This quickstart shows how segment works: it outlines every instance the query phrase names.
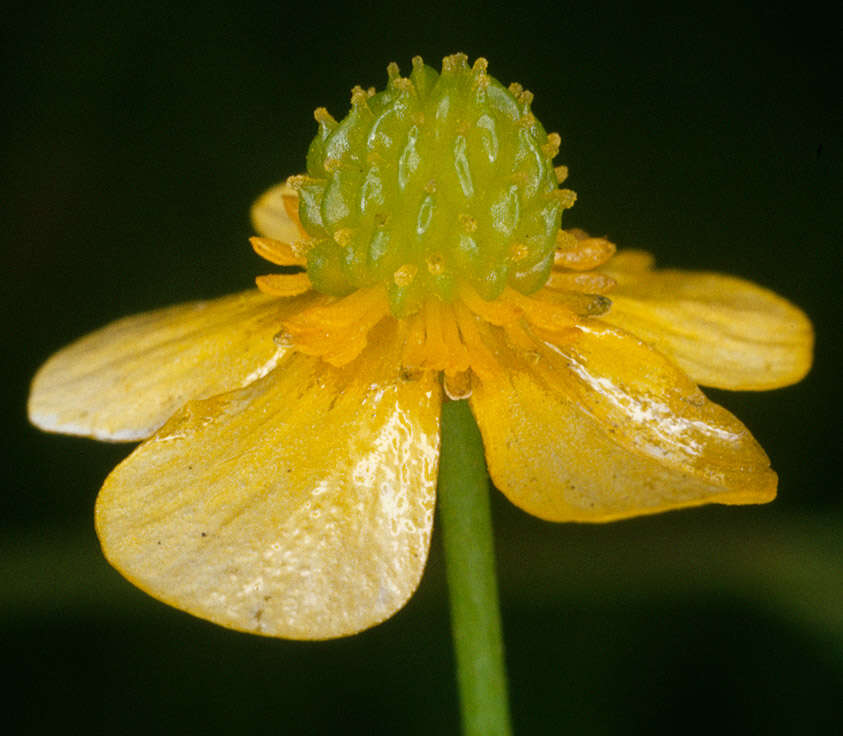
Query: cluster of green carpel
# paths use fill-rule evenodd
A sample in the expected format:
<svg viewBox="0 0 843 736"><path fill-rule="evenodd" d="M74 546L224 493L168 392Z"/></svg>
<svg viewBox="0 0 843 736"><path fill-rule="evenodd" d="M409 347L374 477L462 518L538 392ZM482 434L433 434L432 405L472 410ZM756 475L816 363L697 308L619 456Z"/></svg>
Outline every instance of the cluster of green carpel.
<svg viewBox="0 0 843 736"><path fill-rule="evenodd" d="M339 123L322 107L314 113L320 127L307 155L307 175L292 177L289 182L298 192L300 221L311 237L307 244L307 273L316 291L338 297L378 283L386 284L391 312L398 317L414 313L429 293L451 302L461 284L469 285L488 301L499 297L507 285L527 295L545 284L550 271L563 210L576 200L573 191L557 188L567 171L552 164L561 143L558 134L547 134L531 111L532 94L515 83L508 88L487 74L487 60L480 58L470 67L464 54L444 58L441 75L415 56L409 77L401 77L396 63L388 67L389 82L382 92L354 87L349 114Z"/></svg>

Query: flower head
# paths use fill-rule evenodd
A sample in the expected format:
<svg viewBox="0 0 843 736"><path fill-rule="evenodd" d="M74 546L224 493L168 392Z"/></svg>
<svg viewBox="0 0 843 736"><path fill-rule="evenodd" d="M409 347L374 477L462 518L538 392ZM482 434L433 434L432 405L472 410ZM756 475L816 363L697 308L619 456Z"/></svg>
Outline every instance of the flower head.
<svg viewBox="0 0 843 736"><path fill-rule="evenodd" d="M460 54L445 58L441 75L415 58L408 79L391 64L386 91L353 89L349 116L337 123L323 108L316 111L319 131L307 155L307 173L271 189L255 203L253 248L281 270L257 278L258 290L128 317L77 341L48 360L34 380L29 406L31 421L45 429L107 440L147 440L109 475L97 500L96 525L106 556L130 581L167 603L231 628L293 638L325 638L357 632L394 614L414 592L424 568L433 520L442 400L468 398L483 437L490 477L511 502L545 520L598 522L708 503L761 503L775 497L777 479L763 451L740 421L705 397L696 383L728 389L768 389L798 381L811 366L812 332L807 318L786 300L754 284L718 274L654 270L651 257L561 226L562 211L574 203L574 193L558 187L567 171L551 164L560 147L529 111L532 95L515 84L506 89L489 75L481 58L471 68Z"/></svg>

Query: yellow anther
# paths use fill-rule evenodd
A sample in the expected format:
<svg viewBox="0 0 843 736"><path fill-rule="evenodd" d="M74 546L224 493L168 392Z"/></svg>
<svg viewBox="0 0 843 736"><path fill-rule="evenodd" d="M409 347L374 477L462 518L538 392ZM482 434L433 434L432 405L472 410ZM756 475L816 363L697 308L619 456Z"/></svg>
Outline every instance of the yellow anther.
<svg viewBox="0 0 843 736"><path fill-rule="evenodd" d="M517 82L513 82L507 87L511 94L517 98L523 91L522 85Z"/></svg>
<svg viewBox="0 0 843 736"><path fill-rule="evenodd" d="M616 280L606 274L592 271L581 272L573 271L559 271L555 270L551 272L545 286L551 289L565 291L577 291L588 294L604 294L610 292L617 284Z"/></svg>
<svg viewBox="0 0 843 736"><path fill-rule="evenodd" d="M306 266L306 261L300 254L296 253L294 248L290 244L270 238L262 237L251 237L250 241L256 253L263 258L277 265L288 266Z"/></svg>
<svg viewBox="0 0 843 736"><path fill-rule="evenodd" d="M400 287L405 287L410 285L416 276L418 268L415 264L404 264L394 272L393 279L395 284Z"/></svg>
<svg viewBox="0 0 843 736"><path fill-rule="evenodd" d="M615 252L615 245L604 238L591 238L587 236L580 238L577 231L567 232L560 230L557 235L557 247L554 257L554 267L579 271L585 271L593 269L608 261Z"/></svg>
<svg viewBox="0 0 843 736"><path fill-rule="evenodd" d="M400 76L400 71L399 67L397 63L393 61L387 65L387 73L390 80L391 81Z"/></svg>
<svg viewBox="0 0 843 736"><path fill-rule="evenodd" d="M562 165L554 167L555 176L556 174L557 183L561 184L567 179L569 172L567 166Z"/></svg>
<svg viewBox="0 0 843 736"><path fill-rule="evenodd" d="M290 274L271 274L258 276L255 280L258 288L263 292L274 296L289 297L300 295L308 291L312 288L312 284L309 278L305 272Z"/></svg>

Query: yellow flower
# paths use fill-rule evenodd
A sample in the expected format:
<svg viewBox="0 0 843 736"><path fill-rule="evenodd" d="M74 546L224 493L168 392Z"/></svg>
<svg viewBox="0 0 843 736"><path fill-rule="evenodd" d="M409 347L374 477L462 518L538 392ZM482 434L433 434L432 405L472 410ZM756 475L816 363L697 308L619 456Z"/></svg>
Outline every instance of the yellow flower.
<svg viewBox="0 0 843 736"><path fill-rule="evenodd" d="M332 254L351 248L356 229L337 225L327 239L302 226L298 206L307 214L314 178L298 176L266 193L253 207L256 252L283 270L257 279L258 289L210 301L184 304L120 320L64 348L48 360L34 379L29 404L30 419L42 429L110 440L146 440L108 476L96 503L96 525L106 556L130 581L160 600L225 626L272 636L314 639L352 634L395 614L417 587L426 559L434 514L441 402L448 398L468 398L482 434L491 480L515 505L545 520L600 522L708 503L762 503L775 497L777 479L763 451L740 421L705 397L696 385L758 391L797 382L811 366L812 328L802 312L777 295L747 281L717 274L653 269L651 257L575 230L556 230L544 271L519 269L533 245L512 238L504 254L510 276L490 299L482 279L443 280L453 253L427 250L393 268L382 282L354 271L362 286L339 284ZM454 216L461 237L483 229L475 216L461 212ZM485 65L477 62L473 89L486 90ZM392 89L403 94L413 86L390 70ZM529 93L512 87L508 94L525 109ZM447 176L419 184L432 197ZM557 189L547 196L567 207L573 196ZM541 272L540 289L522 287L531 274ZM559 139L550 134L544 153L555 157ZM317 110L320 126L336 131L336 122ZM325 154L325 176L341 167ZM373 95L356 89L356 106ZM416 87L425 71L413 61Z"/></svg>

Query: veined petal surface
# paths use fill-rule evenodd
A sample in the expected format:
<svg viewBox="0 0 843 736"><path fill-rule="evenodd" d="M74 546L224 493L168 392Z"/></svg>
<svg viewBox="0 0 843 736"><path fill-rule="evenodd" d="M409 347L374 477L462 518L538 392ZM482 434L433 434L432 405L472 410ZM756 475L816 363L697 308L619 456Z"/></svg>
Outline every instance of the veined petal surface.
<svg viewBox="0 0 843 736"><path fill-rule="evenodd" d="M433 521L439 444L440 386L431 372L410 380L400 376L393 324L375 329L369 349L343 370L298 353L289 356L272 373L243 389L187 405L110 474L97 500L96 525L107 559L133 583L166 603L233 629L294 639L320 639L352 634L382 621L402 607L417 586L425 564Z"/></svg>
<svg viewBox="0 0 843 736"><path fill-rule="evenodd" d="M305 232L300 226L297 213L298 203L298 193L284 182L272 187L263 193L251 207L251 219L256 231L262 235L271 238L290 244L307 236Z"/></svg>
<svg viewBox="0 0 843 736"><path fill-rule="evenodd" d="M735 417L706 398L693 383L658 352L621 330L591 320L576 341L560 346L539 340L534 353L526 355L514 352L499 335L494 350L502 368L499 374L477 382L471 401L483 438L492 481L514 503L531 514L553 521L604 521L712 502L732 504L765 502L774 498L777 480L766 455L747 430Z"/></svg>
<svg viewBox="0 0 843 736"><path fill-rule="evenodd" d="M126 441L143 439L149 436L188 400L207 397L242 386L271 370L285 351L273 342L273 337L281 328L281 321L306 303L306 296L299 300L282 300L253 290L212 300L186 303L124 318L86 336L57 352L40 368L33 381L28 406L31 422L48 431L91 436L101 440Z"/></svg>
<svg viewBox="0 0 843 736"><path fill-rule="evenodd" d="M605 270L618 277L619 285L611 292L612 308L602 319L634 334L672 359L698 384L733 390L765 390L792 384L804 377L812 364L813 334L810 322L803 312L775 293L745 280L715 273L658 270L634 275L626 271L613 274L611 260Z"/></svg>

